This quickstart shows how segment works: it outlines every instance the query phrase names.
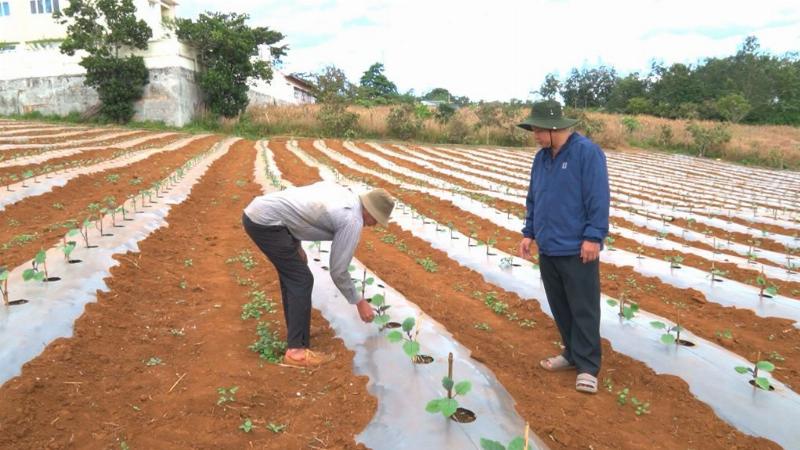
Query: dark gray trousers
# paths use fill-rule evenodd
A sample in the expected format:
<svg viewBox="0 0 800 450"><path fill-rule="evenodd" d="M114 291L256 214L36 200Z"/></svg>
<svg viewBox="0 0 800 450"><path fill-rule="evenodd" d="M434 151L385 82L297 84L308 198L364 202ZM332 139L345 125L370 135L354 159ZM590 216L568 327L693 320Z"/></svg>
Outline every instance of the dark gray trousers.
<svg viewBox="0 0 800 450"><path fill-rule="evenodd" d="M286 227L280 226L263 226L255 223L244 213L242 219L245 231L253 241L267 257L277 270L279 277L285 321L286 320L288 348L308 348L310 344L311 299L312 295L314 280L312 273L306 263L302 261L298 251L300 242L291 235Z"/></svg>
<svg viewBox="0 0 800 450"><path fill-rule="evenodd" d="M601 364L600 315L600 293L599 260L584 264L579 255L571 256L548 256L540 254L540 271L547 298L565 348L562 354L570 363L576 365L578 373L587 373L597 376Z"/></svg>

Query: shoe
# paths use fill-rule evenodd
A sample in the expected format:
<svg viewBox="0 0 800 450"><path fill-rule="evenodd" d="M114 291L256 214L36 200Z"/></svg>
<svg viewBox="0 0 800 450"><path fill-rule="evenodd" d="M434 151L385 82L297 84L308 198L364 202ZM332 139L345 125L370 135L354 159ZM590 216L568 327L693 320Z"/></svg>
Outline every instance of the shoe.
<svg viewBox="0 0 800 450"><path fill-rule="evenodd" d="M284 365L295 367L306 367L319 366L332 361L335 359L335 354L328 354L320 352L316 352L306 349L305 352L305 358L301 359L297 359L290 357L288 353L284 355L283 360Z"/></svg>

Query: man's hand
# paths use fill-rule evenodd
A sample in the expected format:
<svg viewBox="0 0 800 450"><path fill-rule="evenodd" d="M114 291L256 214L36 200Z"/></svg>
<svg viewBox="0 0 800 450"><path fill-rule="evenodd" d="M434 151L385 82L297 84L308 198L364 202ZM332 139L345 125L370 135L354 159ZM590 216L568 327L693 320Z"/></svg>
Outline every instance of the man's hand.
<svg viewBox="0 0 800 450"><path fill-rule="evenodd" d="M581 247L581 252L580 256L583 263L587 263L595 260L599 258L600 248L600 243L593 242L584 240Z"/></svg>
<svg viewBox="0 0 800 450"><path fill-rule="evenodd" d="M362 299L356 304L358 311L359 315L362 321L368 323L372 322L374 316L374 312L371 305L367 301L366 299Z"/></svg>
<svg viewBox="0 0 800 450"><path fill-rule="evenodd" d="M531 257L530 248L533 239L525 237L521 241L519 245L519 256L524 259L528 259Z"/></svg>

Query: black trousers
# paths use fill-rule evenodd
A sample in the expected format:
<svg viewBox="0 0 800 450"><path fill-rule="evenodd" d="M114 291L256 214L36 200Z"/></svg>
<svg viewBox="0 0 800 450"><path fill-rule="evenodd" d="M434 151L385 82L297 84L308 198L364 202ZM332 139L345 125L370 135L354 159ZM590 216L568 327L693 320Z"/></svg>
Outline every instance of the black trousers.
<svg viewBox="0 0 800 450"><path fill-rule="evenodd" d="M285 321L286 320L288 348L308 348L310 344L311 301L314 279L309 267L301 258L298 250L300 242L292 236L286 227L280 226L263 226L255 223L244 213L242 219L245 231L253 241L266 256L277 270L279 277Z"/></svg>
<svg viewBox="0 0 800 450"><path fill-rule="evenodd" d="M601 362L600 317L600 292L599 259L585 264L581 260L580 256L548 256L540 254L540 271L547 298L565 348L562 355L571 363L575 365L578 373L587 373L597 376Z"/></svg>

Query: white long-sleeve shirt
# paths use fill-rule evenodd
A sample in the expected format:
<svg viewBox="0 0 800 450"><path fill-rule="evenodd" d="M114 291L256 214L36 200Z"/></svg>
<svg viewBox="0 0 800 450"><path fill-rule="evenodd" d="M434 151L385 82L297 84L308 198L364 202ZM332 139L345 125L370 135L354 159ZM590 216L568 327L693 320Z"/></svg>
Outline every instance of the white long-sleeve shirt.
<svg viewBox="0 0 800 450"><path fill-rule="evenodd" d="M322 181L308 186L292 188L257 197L245 208L244 212L254 223L265 226L285 226L296 239L310 241L332 241L330 256L330 274L333 282L351 304L356 304L360 299L348 269L359 241L363 225L362 208L359 196L346 188L334 183Z"/></svg>

